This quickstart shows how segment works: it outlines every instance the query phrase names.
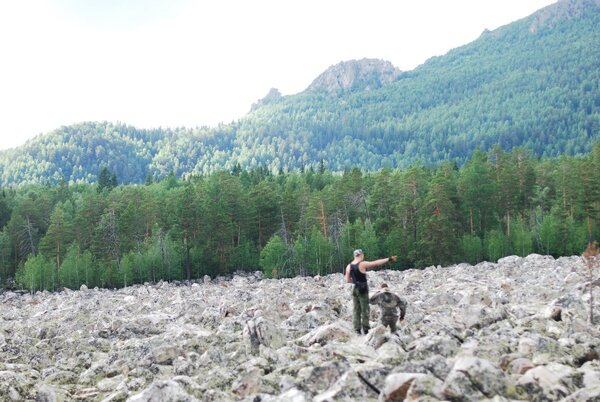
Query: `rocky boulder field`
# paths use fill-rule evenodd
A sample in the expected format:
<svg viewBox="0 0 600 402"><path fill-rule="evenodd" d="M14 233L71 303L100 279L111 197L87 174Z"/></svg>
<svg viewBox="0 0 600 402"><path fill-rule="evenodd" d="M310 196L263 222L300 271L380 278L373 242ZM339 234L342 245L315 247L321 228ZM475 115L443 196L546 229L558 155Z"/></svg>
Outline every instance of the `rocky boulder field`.
<svg viewBox="0 0 600 402"><path fill-rule="evenodd" d="M117 290L93 289L67 290L57 293L39 292L33 295L7 291L0 294L0 400L5 401L299 401L511 401L600 401L600 327L588 324L589 296L581 258L532 255L524 258L507 256L498 262L400 271L378 269L368 273L372 294L383 281L408 302L407 314L396 335L378 324L379 308L371 308L371 331L366 335L355 335L351 323L352 304L349 285L344 283L342 274L288 279L263 279L260 273L235 275L231 278L206 278L196 283L160 283L134 286Z"/></svg>

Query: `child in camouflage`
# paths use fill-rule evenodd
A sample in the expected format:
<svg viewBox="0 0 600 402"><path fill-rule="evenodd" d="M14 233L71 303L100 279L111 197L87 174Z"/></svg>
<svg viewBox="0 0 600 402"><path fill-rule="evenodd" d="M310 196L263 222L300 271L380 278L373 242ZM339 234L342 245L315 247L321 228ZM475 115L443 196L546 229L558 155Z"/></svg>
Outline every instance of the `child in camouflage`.
<svg viewBox="0 0 600 402"><path fill-rule="evenodd" d="M379 305L381 309L381 322L383 326L388 326L393 334L396 330L396 324L398 320L403 321L406 311L406 301L395 294L391 292L387 284L383 283L380 291L369 298L369 303ZM400 312L400 317L398 314L398 309Z"/></svg>

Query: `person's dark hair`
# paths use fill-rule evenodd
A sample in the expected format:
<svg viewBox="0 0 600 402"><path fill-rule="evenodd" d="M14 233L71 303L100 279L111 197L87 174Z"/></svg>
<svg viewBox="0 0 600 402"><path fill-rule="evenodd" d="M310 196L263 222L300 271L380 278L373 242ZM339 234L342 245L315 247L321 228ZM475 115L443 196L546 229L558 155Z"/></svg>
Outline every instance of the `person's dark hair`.
<svg viewBox="0 0 600 402"><path fill-rule="evenodd" d="M381 286L381 288L386 288L389 286L385 283L382 283Z"/></svg>

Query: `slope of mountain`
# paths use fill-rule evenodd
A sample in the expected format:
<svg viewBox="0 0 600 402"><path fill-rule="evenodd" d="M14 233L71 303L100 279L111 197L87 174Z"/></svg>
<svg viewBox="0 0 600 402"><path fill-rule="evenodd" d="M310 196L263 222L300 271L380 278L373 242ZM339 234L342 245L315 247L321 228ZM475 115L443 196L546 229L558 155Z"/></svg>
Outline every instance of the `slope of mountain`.
<svg viewBox="0 0 600 402"><path fill-rule="evenodd" d="M415 70L402 73L396 82L373 91L359 91L340 96L306 93L284 98L242 119L238 137L256 149L256 137L266 146L291 137L291 144L312 144L311 148L300 146L284 164L295 164L324 158L333 170L355 165L377 168L387 164L405 166L419 160L427 162L450 159L460 162L477 147L487 149L497 142L507 149L517 146L526 146L541 156L588 152L591 143L598 137L600 125L600 71L597 67L600 60L600 6L597 1L562 1L531 16L491 32L485 32L473 43L453 50L444 56L432 58ZM243 162L245 153L241 149L238 156Z"/></svg>
<svg viewBox="0 0 600 402"><path fill-rule="evenodd" d="M213 128L139 130L129 126L107 123L87 123L61 128L32 140L21 147L0 153L0 185L57 180L92 181L102 166L106 166L124 182L142 182L148 173L161 178L172 172L179 176L232 168L238 164L243 167L266 166L273 170L296 168L321 161L331 170L341 170L353 166L374 170L385 166L404 167L419 161L431 163L446 159L461 163L477 148L485 150L498 143L506 149L523 145L541 157L588 152L600 134L600 0L562 0L525 18L492 31L485 31L476 41L429 60L412 71L400 72L388 62L368 59L343 62L330 68L314 80L305 92L284 97L275 89L253 106L249 114L234 123Z"/></svg>

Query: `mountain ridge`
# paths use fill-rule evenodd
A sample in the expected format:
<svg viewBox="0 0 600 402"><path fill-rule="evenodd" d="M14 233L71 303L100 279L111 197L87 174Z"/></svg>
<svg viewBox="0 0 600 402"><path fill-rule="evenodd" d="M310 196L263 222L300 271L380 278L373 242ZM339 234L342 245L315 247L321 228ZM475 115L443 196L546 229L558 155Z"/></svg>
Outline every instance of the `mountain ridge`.
<svg viewBox="0 0 600 402"><path fill-rule="evenodd" d="M588 9L595 7L600 7L600 0L559 0L554 4L544 7L535 14L534 22L530 25L530 31L534 34L539 28L551 26L558 21L571 18L579 17Z"/></svg>
<svg viewBox="0 0 600 402"><path fill-rule="evenodd" d="M482 34L477 40L430 59L413 70L400 72L389 62L371 59L341 62L325 70L300 94L282 96L275 88L253 106L247 115L230 124L213 127L144 130L118 123L92 122L63 127L30 140L24 146L0 152L0 185L66 181L93 181L101 166L106 166L124 182L141 183L148 176L160 178L172 173L179 177L241 166L247 168L265 166L272 171L293 169L323 161L329 170L340 171L353 166L375 171L383 167L405 167L417 162L432 163L446 159L461 164L475 148L487 150L497 143L507 150L521 145L541 157L587 153L598 138L600 123L600 75L596 66L600 51L593 38L600 36L600 0L562 0L522 19ZM78 145L77 132L86 140Z"/></svg>

